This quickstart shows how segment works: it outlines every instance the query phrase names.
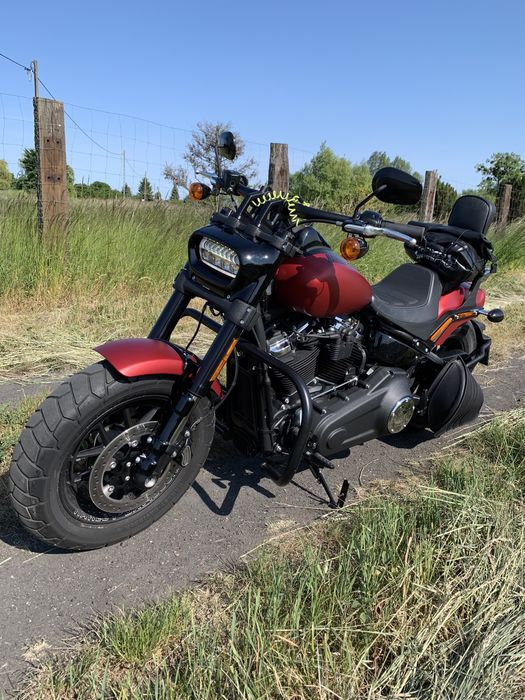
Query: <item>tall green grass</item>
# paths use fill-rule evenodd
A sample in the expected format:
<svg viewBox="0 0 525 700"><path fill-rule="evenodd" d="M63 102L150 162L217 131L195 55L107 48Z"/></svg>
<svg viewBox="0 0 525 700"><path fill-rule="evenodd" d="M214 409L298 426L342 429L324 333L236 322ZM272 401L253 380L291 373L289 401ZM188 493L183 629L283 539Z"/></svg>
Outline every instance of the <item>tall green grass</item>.
<svg viewBox="0 0 525 700"><path fill-rule="evenodd" d="M207 223L211 212L211 205L186 202L176 204L139 202L135 200L72 200L68 231L61 241L50 247L39 235L36 220L36 203L32 197L0 197L0 296L13 293L28 296L44 292L62 296L72 289L85 294L125 287L133 294L151 284L167 286L186 259L188 237L193 230ZM370 253L355 264L372 282L378 280L396 266L407 259L402 244L387 240L377 240L370 243ZM496 240L496 249L502 270L525 267L525 224L521 222L510 227L505 236ZM337 250L342 233L330 226L323 231Z"/></svg>
<svg viewBox="0 0 525 700"><path fill-rule="evenodd" d="M196 228L206 223L210 214L210 207L187 202L176 204L139 202L132 200L72 200L68 233L58 242L51 246L40 236L37 226L35 202L28 198L1 198L0 203L0 295L11 293L30 294L44 291L64 293L68 289L84 290L87 296L93 290L110 290L118 285L138 289L145 283L169 284L185 259L188 236Z"/></svg>
<svg viewBox="0 0 525 700"><path fill-rule="evenodd" d="M498 418L472 435L461 449L436 463L432 483L408 488L405 494L371 498L298 536L271 547L232 574L216 576L206 588L182 594L164 604L100 620L91 636L70 659L49 664L25 691L27 698L102 700L246 699L253 700L403 699L432 700L521 700L525 695L525 514L523 496L525 472L525 414L522 409Z"/></svg>

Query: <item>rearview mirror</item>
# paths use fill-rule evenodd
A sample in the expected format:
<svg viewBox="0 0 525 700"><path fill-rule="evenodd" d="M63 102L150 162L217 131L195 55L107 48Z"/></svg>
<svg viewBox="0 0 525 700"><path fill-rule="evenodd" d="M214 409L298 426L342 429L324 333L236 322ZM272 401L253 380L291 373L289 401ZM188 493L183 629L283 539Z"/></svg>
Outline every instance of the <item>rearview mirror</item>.
<svg viewBox="0 0 525 700"><path fill-rule="evenodd" d="M375 193L379 188L380 190L376 195L379 200L386 203L409 205L416 204L420 199L422 192L422 185L415 177L399 169L392 167L384 167L377 171L374 176L372 182L372 186Z"/></svg>
<svg viewBox="0 0 525 700"><path fill-rule="evenodd" d="M217 148L220 155L229 160L234 160L237 154L235 141L233 133L229 131L221 132L218 139Z"/></svg>

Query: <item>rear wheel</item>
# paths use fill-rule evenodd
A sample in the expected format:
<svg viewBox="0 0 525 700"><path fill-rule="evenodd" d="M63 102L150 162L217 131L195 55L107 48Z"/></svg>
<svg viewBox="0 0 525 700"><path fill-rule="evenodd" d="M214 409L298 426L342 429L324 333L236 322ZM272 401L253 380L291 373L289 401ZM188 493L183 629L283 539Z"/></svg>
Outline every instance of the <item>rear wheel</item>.
<svg viewBox="0 0 525 700"><path fill-rule="evenodd" d="M476 331L471 320L461 326L452 333L437 353L442 356L452 354L456 355L458 352L470 355L475 351L478 343Z"/></svg>
<svg viewBox="0 0 525 700"><path fill-rule="evenodd" d="M140 466L157 431L171 411L171 397L175 380L163 377L150 377L128 380L115 373L107 363L101 362L89 367L62 384L46 399L29 420L14 451L10 475L10 489L12 503L23 525L34 535L49 544L69 549L90 549L105 546L127 538L148 527L177 502L194 480L207 457L214 434L214 412L207 400L200 402L191 415L185 442L177 455L156 478L145 479Z"/></svg>

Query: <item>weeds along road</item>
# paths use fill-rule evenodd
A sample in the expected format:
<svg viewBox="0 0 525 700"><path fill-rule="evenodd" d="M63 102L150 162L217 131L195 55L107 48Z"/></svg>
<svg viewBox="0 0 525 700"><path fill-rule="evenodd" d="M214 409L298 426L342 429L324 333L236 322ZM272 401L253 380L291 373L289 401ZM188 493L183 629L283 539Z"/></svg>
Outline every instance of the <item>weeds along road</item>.
<svg viewBox="0 0 525 700"><path fill-rule="evenodd" d="M119 545L90 552L72 553L46 548L25 534L11 514L5 498L0 503L0 587L3 609L0 631L0 688L16 687L16 672L45 652L57 648L94 614L107 612L118 606L138 605L166 596L175 589L192 584L214 569L230 567L243 554L273 536L307 523L329 511L317 497L323 495L309 471L298 474L293 484L281 489L259 473L256 462L234 455L230 445L216 441L209 461L196 482L180 503L150 529ZM422 469L416 461L442 448L451 448L459 433L448 434L437 440L422 432L402 434L354 448L350 457L339 461L336 470L324 474L335 491L346 476L355 492L378 479L392 481L401 479L406 472ZM515 407L525 398L525 357L513 357L499 367L481 368L476 375L484 387L486 400L481 418ZM0 385L0 401L15 401L21 397L20 385Z"/></svg>

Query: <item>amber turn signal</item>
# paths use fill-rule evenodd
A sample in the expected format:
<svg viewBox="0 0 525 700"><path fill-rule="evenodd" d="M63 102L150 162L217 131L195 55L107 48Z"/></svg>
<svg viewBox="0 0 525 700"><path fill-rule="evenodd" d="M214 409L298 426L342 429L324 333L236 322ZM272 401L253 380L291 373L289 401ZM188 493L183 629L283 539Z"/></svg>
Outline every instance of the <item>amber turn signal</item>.
<svg viewBox="0 0 525 700"><path fill-rule="evenodd" d="M195 201L199 201L205 199L210 196L211 192L211 188L199 182L195 182L190 184L189 189L189 198Z"/></svg>
<svg viewBox="0 0 525 700"><path fill-rule="evenodd" d="M340 245L340 252L342 257L346 260L353 261L365 255L368 251L368 245L364 239L349 236L342 241Z"/></svg>

